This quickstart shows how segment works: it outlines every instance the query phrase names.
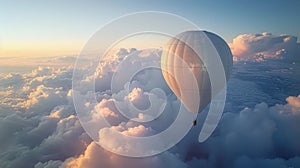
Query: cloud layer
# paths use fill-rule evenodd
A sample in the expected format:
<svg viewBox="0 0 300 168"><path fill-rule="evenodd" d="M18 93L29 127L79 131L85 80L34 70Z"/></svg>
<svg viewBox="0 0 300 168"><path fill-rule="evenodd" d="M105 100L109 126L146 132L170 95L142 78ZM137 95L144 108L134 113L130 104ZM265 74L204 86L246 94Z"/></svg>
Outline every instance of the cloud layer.
<svg viewBox="0 0 300 168"><path fill-rule="evenodd" d="M238 113L225 113L217 130L214 136L204 143L200 145L196 140L199 127L193 129L182 142L168 152L152 157L144 159L136 159L118 156L114 154L105 151L93 142L87 148L83 154L78 157L70 158L62 164L67 167L88 167L95 168L100 166L107 167L134 167L143 165L147 167L164 167L168 166L177 167L295 167L300 166L300 150L298 141L300 137L298 133L298 124L300 121L300 96L296 97L291 96L286 99L288 103L285 105L278 105L269 107L264 103L256 105L254 109L246 108Z"/></svg>
<svg viewBox="0 0 300 168"><path fill-rule="evenodd" d="M83 130L76 116L72 101L71 92L71 77L72 71L68 68L38 68L30 73L20 74L9 74L1 78L1 87L2 91L0 105L1 103L0 132L0 146L1 150L0 155L0 167L32 167L36 164L37 167L52 167L56 165L60 165L63 160L80 153L84 150L87 143L90 143L90 139Z"/></svg>
<svg viewBox="0 0 300 168"><path fill-rule="evenodd" d="M294 61L300 61L300 45L297 41L297 37L288 35L284 35L276 36L266 32L261 34L242 34L233 39L232 43L229 43L231 49L234 56L235 61L241 60L248 61L262 61L266 59L280 59Z"/></svg>
<svg viewBox="0 0 300 168"><path fill-rule="evenodd" d="M181 142L169 150L156 156L139 159L119 156L105 150L91 140L82 127L75 112L72 96L74 92L71 87L72 68L38 68L29 73L3 75L0 80L0 167L33 167L38 168L47 167L51 168L60 167L84 168L153 167L176 167L180 168L209 167L300 167L299 125L300 121L300 96L286 96L286 103L269 106L265 103L259 103L255 106L250 108L243 107L241 111L232 110L228 107L212 137L202 144L198 143L197 139L206 112L201 113L198 117L199 124L193 128ZM131 83L121 86L119 91L114 94L107 88L121 58L123 59L130 54L130 50L122 49L112 55L110 61L102 62L95 73L96 82L102 83L96 86L98 103L93 104L85 103L93 119L91 123L99 121L97 117L102 116L108 119L112 126L102 131L109 134L111 130L116 130L126 135L135 136L145 136L152 135L167 128L174 120L177 114L173 112L178 106L179 102L166 85L158 71L152 69L139 73ZM149 101L151 97L155 99L156 106L162 105L163 96L157 92L151 92L152 87L158 87L165 91L168 103L166 107L167 113L163 113L153 124L127 121L113 103L117 100L126 103L131 102L140 110L146 109L150 106ZM137 51L135 59L153 60L158 50L150 51ZM240 92L245 93L249 91L259 93L260 97L271 98L267 94L258 90L257 86L246 83L247 88L240 87ZM240 84L242 72L237 70L230 88L234 91ZM235 104L230 101L239 99L241 104L248 101L248 97L236 93L237 99L230 99L226 104ZM119 142L108 139L106 143L116 147ZM140 66L139 61L132 62L131 68ZM87 77L82 86L90 84L91 80ZM272 35L265 34L261 38L276 38ZM246 49L239 55L247 55ZM136 118L142 118L147 116L137 115ZM251 49L253 53L259 49ZM252 39L260 38L253 35ZM257 77L255 73L252 77Z"/></svg>

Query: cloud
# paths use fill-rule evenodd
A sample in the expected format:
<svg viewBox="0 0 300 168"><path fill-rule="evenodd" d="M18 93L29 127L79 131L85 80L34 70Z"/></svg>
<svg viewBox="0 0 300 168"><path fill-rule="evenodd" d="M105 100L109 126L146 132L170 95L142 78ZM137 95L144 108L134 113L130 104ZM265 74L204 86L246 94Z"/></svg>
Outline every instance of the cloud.
<svg viewBox="0 0 300 168"><path fill-rule="evenodd" d="M147 128L144 128L146 127L142 125L137 125L139 126L129 128L126 130L122 132L122 134L130 136L144 136L148 134L147 132L151 129Z"/></svg>
<svg viewBox="0 0 300 168"><path fill-rule="evenodd" d="M264 103L257 104L253 109L246 108L238 113L232 113L228 112L224 114L218 127L218 128L212 137L202 144L197 145L192 148L190 152L192 153L192 163L199 162L199 164L204 162L207 167L243 167L247 165L250 167L272 167L277 164L287 166L296 167L300 166L300 162L299 158L300 150L298 140L300 136L297 132L297 126L300 121L299 107L289 100L294 99L298 99L298 97L287 97L288 104L282 105L277 105L269 107ZM294 113L295 109L298 113Z"/></svg>
<svg viewBox="0 0 300 168"><path fill-rule="evenodd" d="M97 168L101 167L110 168L116 168L120 167L124 168L141 167L149 168L158 167L163 167L184 168L188 166L183 162L184 161L179 160L178 156L168 152L166 152L160 155L153 157L139 159L137 158L132 158L119 156L111 153L104 150L95 143L93 141L87 148L85 152L80 156L76 158L71 158L65 161L65 162L62 167L79 168L85 167L92 168Z"/></svg>
<svg viewBox="0 0 300 168"><path fill-rule="evenodd" d="M300 61L300 45L297 41L297 37L288 35L284 35L276 36L266 32L261 34L243 34L239 35L235 38L233 40L229 45L231 49L234 56L234 60L258 61L262 61L266 59L280 59L294 61Z"/></svg>
<svg viewBox="0 0 300 168"><path fill-rule="evenodd" d="M290 167L296 167L300 165L300 157L296 157L288 159L278 158L269 159L265 159L257 158L259 159L254 159L244 156L243 156L239 158L235 161L234 168L238 168L243 167L243 168L262 167L269 167L273 168Z"/></svg>
<svg viewBox="0 0 300 168"><path fill-rule="evenodd" d="M146 109L150 106L150 102L146 100L149 98L148 97L143 91L141 88L134 88L128 95L127 97L126 95L126 99L127 99L134 104L137 108L142 109Z"/></svg>
<svg viewBox="0 0 300 168"><path fill-rule="evenodd" d="M83 167L87 168L100 167L111 168L126 167L179 167L221 167L300 167L299 131L300 115L300 96L286 96L286 103L269 106L265 103L258 103L255 107L245 108L245 102L252 98L238 93L229 96L239 96L235 99L230 99L228 103L234 103L230 101L240 99L238 103L243 110L228 110L224 114L218 127L212 136L205 143L198 143L197 138L206 113L201 113L198 118L199 124L193 127L184 139L178 144L164 153L154 156L140 159L119 156L109 152L93 142L82 127L76 115L72 100L73 90L71 90L72 68L44 68L40 67L28 73L20 74L9 74L0 79L0 167L70 167ZM100 87L96 88L97 103L86 103L85 105L92 118L91 124L96 124L100 116L107 118L111 126L96 132L98 137L114 136L113 131L118 131L125 136L150 136L167 128L174 120L177 115L176 111L180 103L165 83L159 70L149 69L136 74L130 83L122 84L116 92L107 89L113 73L116 69L118 64L124 59L129 59L129 62L125 62L124 67L136 68L141 66L140 62L147 63L154 61L158 61L157 50L148 51L130 50L122 49L111 54L111 60L100 64L95 73L98 82L104 81ZM139 114L149 106L158 107L165 107L165 111L152 124L129 121L123 116L115 105L117 101L127 105L128 112L133 112L138 119L142 119L147 116ZM252 81L243 83L237 74L230 84L233 92L247 93L251 92L256 93L257 97L271 98ZM117 139L107 139L103 138L111 147L126 151L125 147L139 150L140 144L128 144L132 146L121 146ZM250 47L247 41L246 50L239 48L234 52L240 51L240 55L257 51ZM270 38L266 46L272 44L275 36L263 33L261 39ZM151 91L155 86L165 91L166 95L161 94L158 90ZM87 76L87 80L82 83L82 87L92 83ZM149 114L155 116L158 109L150 109ZM83 93L84 100L87 101L90 93ZM235 73L245 75L244 71L237 69ZM257 78L257 74L245 77L252 79ZM128 102L132 103L137 109L128 107ZM129 53L133 54L133 61L127 57ZM288 38L285 43L292 45ZM266 55L271 52L266 47ZM255 36L251 39L256 43L254 39L259 38ZM265 78L262 74L261 78Z"/></svg>
<svg viewBox="0 0 300 168"><path fill-rule="evenodd" d="M300 108L300 95L297 97L289 96L286 100L288 103L293 109L292 111L297 112L299 112Z"/></svg>
<svg viewBox="0 0 300 168"><path fill-rule="evenodd" d="M57 168L63 163L60 161L55 161L51 160L49 161L48 161L44 163L38 162L35 166L34 164L34 168Z"/></svg>
<svg viewBox="0 0 300 168"><path fill-rule="evenodd" d="M72 68L45 68L39 67L31 72L22 74L21 73L4 75L0 80L1 90L3 93L0 102L0 167L57 167L67 158L82 153L91 140L83 130L75 114L75 110L73 106L71 86Z"/></svg>
<svg viewBox="0 0 300 168"><path fill-rule="evenodd" d="M238 167L300 167L300 150L298 141L300 137L298 133L298 124L300 121L300 116L298 104L299 98L291 96L287 98L287 104L283 105L277 105L269 107L264 103L257 104L254 109L246 108L238 113L225 113L216 131L213 136L209 138L206 142L199 144L195 138L198 134L199 128L192 129L190 133L177 145L169 151L156 156L140 159L118 156L105 150L93 142L89 145L83 154L78 157L73 157L66 160L62 165L66 167L87 167L91 168L100 166L109 168L120 167L133 167L143 165L146 167L165 167L171 165L181 167ZM146 129L140 125L131 129L136 133L135 129L144 131ZM123 126L113 127L113 129L117 129L124 132L124 123ZM296 109L298 113L294 112Z"/></svg>
<svg viewBox="0 0 300 168"><path fill-rule="evenodd" d="M19 104L15 105L24 108L29 110L27 111L34 111L45 112L50 111L56 106L66 103L66 99L67 93L60 88L45 87L44 85L40 85L36 87L36 89L29 93L29 94L26 99L22 102L18 103Z"/></svg>
<svg viewBox="0 0 300 168"><path fill-rule="evenodd" d="M166 160L173 158L172 162L177 162L180 167L236 167L248 164L260 167L267 166L271 166L277 163L287 166L292 166L296 167L299 165L298 158L300 151L296 146L298 137L296 125L300 120L298 105L298 97L291 96L287 98L287 104L281 105L277 105L269 107L266 103L259 103L253 109L249 108L244 108L241 112L236 111L224 113L219 126L212 137L208 139L205 143L199 144L196 140L201 127L201 122L195 127L190 132L178 145L169 150L168 159L164 158L165 154L147 158L148 161L154 159L158 161L151 164L144 164L145 166L160 167L164 167L164 164L155 165L162 160L169 162ZM148 147L140 144L133 144L129 142L119 142L116 134L114 134L114 130L133 136L147 136L153 134L152 130L156 131L165 127L161 125L154 129L152 124L149 128L144 125L133 124L125 121L111 127L102 129L99 133L100 138L105 145L111 149L126 151L132 149L139 151ZM62 165L69 167L79 167L84 165L94 167L100 165L106 167L127 167L128 163L132 163L130 167L144 160L143 158L134 162L129 158L114 160L116 164L111 163L115 155L104 150L96 145L96 143L92 143L81 156L71 158ZM116 100L133 102L138 99L142 105L148 102L142 97L147 89L158 85L146 83L152 78L147 75L152 74L148 71L139 75L126 87L122 86L120 92L102 100L109 99L111 103ZM254 92L258 92L258 87L255 85L248 88ZM108 108L115 113L119 113L117 108ZM265 92L261 92L259 96L266 96ZM172 121L172 116L165 121L167 122ZM169 94L167 99L174 101ZM164 88L162 83L159 88ZM269 34L264 34L264 36L269 36ZM135 67L131 64L131 68ZM124 158L119 156L116 158ZM171 108L170 111L175 110Z"/></svg>
<svg viewBox="0 0 300 168"><path fill-rule="evenodd" d="M110 117L108 116L117 117L119 116L113 111L116 111L116 109L113 102L113 99L103 99L100 103L95 106L95 107L99 109L98 111L97 109L97 112L101 112L104 117Z"/></svg>

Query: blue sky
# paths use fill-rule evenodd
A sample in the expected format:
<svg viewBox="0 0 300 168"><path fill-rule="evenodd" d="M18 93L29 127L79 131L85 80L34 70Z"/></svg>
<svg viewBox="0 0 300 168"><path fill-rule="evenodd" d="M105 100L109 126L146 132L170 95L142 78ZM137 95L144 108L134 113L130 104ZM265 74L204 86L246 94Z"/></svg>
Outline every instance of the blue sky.
<svg viewBox="0 0 300 168"><path fill-rule="evenodd" d="M44 55L51 55L70 54L78 52L91 35L96 31L104 24L117 17L134 12L151 10L169 12L182 16L197 24L200 28L214 32L224 37L226 41L230 42L233 38L240 34L247 33L253 33L270 32L277 35L282 34L288 34L300 37L300 23L299 19L300 13L298 9L300 5L300 1L255 1L243 0L235 1L231 0L227 1L193 1L189 0L185 1L174 1L170 0L160 1L130 0L132 1L119 0L109 1L105 0L101 1L76 1L66 0L62 1L56 0L46 0L42 1L36 0L25 1L7 0L0 0L0 22L2 23L0 27L0 49L8 52L0 53L0 56L21 55L26 55L30 54L32 50L42 50L34 54L43 55L43 52L49 52Z"/></svg>

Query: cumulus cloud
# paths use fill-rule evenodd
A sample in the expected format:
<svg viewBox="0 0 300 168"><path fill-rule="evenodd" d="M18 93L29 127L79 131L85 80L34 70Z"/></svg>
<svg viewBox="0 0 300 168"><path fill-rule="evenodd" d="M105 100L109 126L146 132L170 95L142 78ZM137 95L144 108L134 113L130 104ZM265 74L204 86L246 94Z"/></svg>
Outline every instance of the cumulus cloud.
<svg viewBox="0 0 300 168"><path fill-rule="evenodd" d="M266 32L261 34L242 34L233 39L233 40L229 45L231 49L234 56L235 61L239 60L254 61L263 61L266 59L280 59L294 61L300 61L300 45L297 41L297 37L288 35L284 35L276 36Z"/></svg>
<svg viewBox="0 0 300 168"><path fill-rule="evenodd" d="M110 168L114 168L121 167L125 168L140 167L150 168L157 167L166 167L183 168L188 166L175 155L171 153L167 152L157 156L148 158L141 158L143 159L125 157L119 156L105 151L95 143L93 141L87 148L85 152L80 156L76 158L71 158L65 161L65 162L62 167L79 168L85 167L94 168L103 167Z"/></svg>
<svg viewBox="0 0 300 168"><path fill-rule="evenodd" d="M296 128L294 127L300 118L297 112L298 97L292 96L286 99L288 103L284 105L278 105L270 107L265 103L258 104L252 109L246 108L239 112L229 112L225 113L218 128L210 139L201 145L197 141L197 137L201 127L201 121L198 126L193 128L189 134L177 145L169 151L168 159L164 160L165 153L154 157L147 158L148 162L153 159L157 160L151 164L145 164L145 166L152 165L149 167L164 167L164 164L155 165L162 160L169 162L166 160L173 158L173 162L177 162L182 167L238 167L247 165L253 165L258 167L271 166L277 163L286 166L292 166L296 167L300 164L298 156L300 152L297 146L296 140L299 139ZM136 164L145 159L140 159L134 162L129 158L119 159L115 160L117 164L111 163L113 157L122 158L106 151L92 142L81 156L68 159L63 165L68 167L79 167L85 165L92 167L96 167L101 164L107 167L127 167L129 162L132 168ZM128 150L130 149L141 150L139 144L131 144L130 141L121 143L117 138L104 138L107 137L117 137L114 130L126 135L137 136L147 136L155 133L160 128L155 129L134 123L128 122L121 122L120 124L107 128L102 129L99 133L100 138L105 145L111 149L120 150ZM135 78L136 81L131 82L127 87L122 86L122 90L108 98L112 102L116 100L133 102L139 100L143 104L147 103L144 90L147 90L146 84L149 79L144 77L147 72ZM94 158L97 154L91 155L96 150L99 157ZM112 111L118 114L118 110L114 107ZM255 92L258 88L249 86ZM291 130L287 134L285 130ZM262 92L261 96L267 95ZM150 86L157 86L152 83ZM288 137L282 139L278 137ZM163 84L159 85L162 89ZM169 95L170 101L172 96ZM172 120L172 117L167 120Z"/></svg>
<svg viewBox="0 0 300 168"><path fill-rule="evenodd" d="M288 103L292 108L295 113L298 112L299 112L300 108L300 95L297 97L290 96L286 99Z"/></svg>
<svg viewBox="0 0 300 168"><path fill-rule="evenodd" d="M116 107L115 109L113 101L112 99L106 100L108 99L103 99L100 103L96 105L96 108L100 109L95 111L97 112L93 114L96 115L98 114L96 113L103 113L101 114L105 117L110 117L108 116L114 117L118 117L118 115L113 111L116 111ZM95 116L94 117L98 118L101 116Z"/></svg>
<svg viewBox="0 0 300 168"><path fill-rule="evenodd" d="M147 93L146 95L141 88L134 88L128 95L127 97L126 95L126 99L127 99L134 104L137 108L142 109L146 109L150 106L150 102L146 100L148 99Z"/></svg>
<svg viewBox="0 0 300 168"><path fill-rule="evenodd" d="M199 124L193 127L184 139L178 144L166 152L155 156L144 158L133 158L118 156L102 148L87 135L75 113L72 97L75 91L71 89L72 68L44 68L40 67L28 73L20 74L9 74L0 79L0 167L33 167L37 168L44 167L63 167L84 168L102 167L107 168L128 167L191 167L288 167L300 167L300 150L298 141L300 137L298 131L300 120L300 96L288 96L285 103L270 106L265 103L260 103L252 108L244 108L240 111L227 110L224 114L218 127L213 136L203 143L198 143L197 138L202 125L206 112L201 113L198 117ZM141 66L141 62L145 63L159 60L158 50L146 51L120 49L113 52L107 60L100 63L95 73L96 81L96 103L88 103L90 93L83 93L84 106L92 119L90 125L96 125L103 116L112 125L101 130L95 130L96 136L112 147L120 150L133 149L138 151L143 144L131 144L123 146L126 142L121 144L117 139L108 139L107 136L114 137L114 131L118 131L121 135L140 137L150 136L167 128L176 119L179 102L165 83L159 70L149 69L136 74L131 82L117 86L116 92L112 92L107 84L112 80L112 74L118 69L118 65L132 53L135 59L127 62L124 67L136 68ZM156 116L159 109L151 109L147 111L148 106L166 108L153 123L134 121L128 121L116 106L118 102L124 105L125 112L132 112L137 119L146 119L146 114L152 114L147 117ZM240 90L245 89L243 93L252 92L258 92L260 97L267 96L263 91L258 91L258 86L246 84L247 88L239 87ZM246 56L248 52L241 47L236 49L236 53ZM91 76L87 76L86 81L82 81L82 87L92 83ZM264 33L261 39L270 38L270 45L275 36ZM241 82L238 76L234 76L232 88ZM162 89L166 94L162 94L157 90L150 90L156 87ZM240 101L246 102L246 97L239 96ZM293 44L287 38L283 43ZM266 55L272 52L265 47ZM129 107L130 103L137 108ZM247 50L251 48L247 42ZM251 49L253 53L258 51Z"/></svg>
<svg viewBox="0 0 300 168"><path fill-rule="evenodd" d="M55 168L59 167L62 163L61 161L56 161L50 160L50 161L43 163L39 162L33 167L36 168Z"/></svg>
<svg viewBox="0 0 300 168"><path fill-rule="evenodd" d="M72 97L73 92L71 88L72 68L47 68L39 67L31 72L22 74L12 74L4 75L1 79L1 98L1 118L0 139L1 143L0 162L1 167L21 167L25 165L29 167L56 167L62 163L66 158L80 154L91 141L79 123L78 119L75 115L75 110L72 103ZM114 121L116 125L125 127L122 131L124 135L139 136L145 135L153 130L142 125L127 124L122 126L116 107L113 104L113 99L108 91L105 97L104 92L99 92L99 104L85 104L91 107L92 112L101 112L101 115ZM137 105L142 104L146 98L148 93L139 88L130 92L123 92L122 100L128 99ZM106 81L110 79L105 78L105 74L109 74L114 71L114 60L105 64L101 63L98 69L95 73L96 79L100 81ZM111 56L117 62L121 56L123 57L137 50L132 49L129 51L123 49ZM97 119L98 113L93 113L92 118ZM139 83L134 85L138 87ZM92 81L86 80L87 83ZM152 97L155 94L151 93ZM100 89L97 91L104 91Z"/></svg>
<svg viewBox="0 0 300 168"><path fill-rule="evenodd" d="M49 111L55 107L55 106L60 105L66 103L66 97L67 93L62 90L62 88L54 88L46 87L43 85L39 85L31 92L29 94L25 100L25 101L18 103L16 106L27 109L30 111Z"/></svg>
<svg viewBox="0 0 300 168"><path fill-rule="evenodd" d="M31 72L22 74L8 74L0 79L1 89L7 94L3 94L0 101L0 150L0 167L58 167L66 158L80 154L91 140L83 130L76 116L74 116L75 112L72 101L71 80L72 68L45 68L39 67Z"/></svg>
<svg viewBox="0 0 300 168"><path fill-rule="evenodd" d="M282 166L293 167L298 167L300 164L300 159L299 155L300 151L298 140L300 137L295 126L300 122L300 117L299 113L294 113L295 109L299 110L300 109L288 100L298 98L294 97L287 98L288 103L284 105L277 105L270 107L264 103L257 104L253 109L246 108L238 113L225 113L222 118L217 130L214 135L207 141L202 144L197 145L190 151L193 155L191 161L193 163L197 162L197 163L206 165L208 167L278 167Z"/></svg>
<svg viewBox="0 0 300 168"><path fill-rule="evenodd" d="M265 103L257 104L254 109L246 108L239 113L225 113L217 130L212 137L200 145L195 139L199 130L198 128L193 129L178 145L169 151L156 156L140 159L131 158L118 156L104 150L94 142L89 145L83 154L78 157L69 158L62 165L66 167L82 167L86 166L91 168L100 166L107 167L133 167L141 165L148 167L164 167L173 165L172 167L248 167L296 167L300 166L300 149L298 143L299 135L297 126L300 121L299 107L292 100L299 101L299 97L287 97L288 104L283 105L277 105L270 107ZM124 130L124 128L119 126L112 129L119 129ZM140 131L145 129L140 126L134 128L139 128ZM298 109L298 113L294 113L295 109Z"/></svg>

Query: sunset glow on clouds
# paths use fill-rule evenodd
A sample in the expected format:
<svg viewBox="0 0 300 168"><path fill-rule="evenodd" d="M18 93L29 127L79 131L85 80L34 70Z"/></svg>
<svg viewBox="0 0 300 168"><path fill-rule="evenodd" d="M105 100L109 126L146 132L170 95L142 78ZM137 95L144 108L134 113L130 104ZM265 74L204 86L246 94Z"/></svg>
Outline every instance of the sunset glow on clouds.
<svg viewBox="0 0 300 168"><path fill-rule="evenodd" d="M300 43L297 42L297 37L288 35L284 35L276 36L266 32L261 34L242 34L233 39L232 43L229 43L229 45L235 58L235 60L262 61L266 59L281 59L293 61L300 61Z"/></svg>
<svg viewBox="0 0 300 168"><path fill-rule="evenodd" d="M198 143L197 137L201 127L201 122L195 127L190 132L180 143L170 150L156 156L139 159L119 156L105 150L90 139L83 129L77 117L73 106L71 81L73 68L41 68L28 73L18 74L5 74L0 80L1 88L0 145L0 167L22 167L26 165L37 168L48 167L92 168L141 167L192 167L245 167L249 165L253 167L300 166L300 149L298 143L299 136L298 131L298 125L300 121L299 96L286 96L286 103L270 106L265 103L260 103L250 108L245 107L240 111L226 110L214 135L203 143ZM120 93L113 96L106 90L107 86L104 85L98 88L100 102L96 104L86 104L87 109L91 109L92 122L97 122L98 115L104 115L113 125L100 131L99 136L104 137L113 133L112 130L119 130L123 135L138 136L151 135L164 128L172 121L174 116L169 115L158 119L159 125L145 125L126 121L118 111L113 102L116 98L120 101L130 101L143 108L149 102L148 97L153 96L146 90L155 86L161 86L167 93L171 92L165 87L161 76L154 80L151 75L157 71L149 71L139 74L127 91L125 86ZM98 82L102 81L111 80L111 72L116 70L114 66L119 59L113 59L98 65L99 72L95 72ZM117 139L104 139L106 144L119 150L125 150L131 147L138 151L140 147L148 146L129 146L121 146ZM242 87L253 92L261 92L253 85L246 84L252 88ZM128 50L122 48L119 53L121 58L129 54ZM176 104L177 101L171 93L167 100ZM146 59L150 60L155 54L148 51ZM145 52L137 52L135 59L139 58L138 54L142 53L144 59ZM90 83L90 80L85 80L83 86ZM234 89L238 84L229 83ZM262 92L262 96L269 97L267 93ZM248 97L237 97L242 101ZM232 81L241 80L234 76ZM167 109L172 112L172 107L168 105ZM229 94L239 94L233 91ZM175 115L177 113L168 113Z"/></svg>

